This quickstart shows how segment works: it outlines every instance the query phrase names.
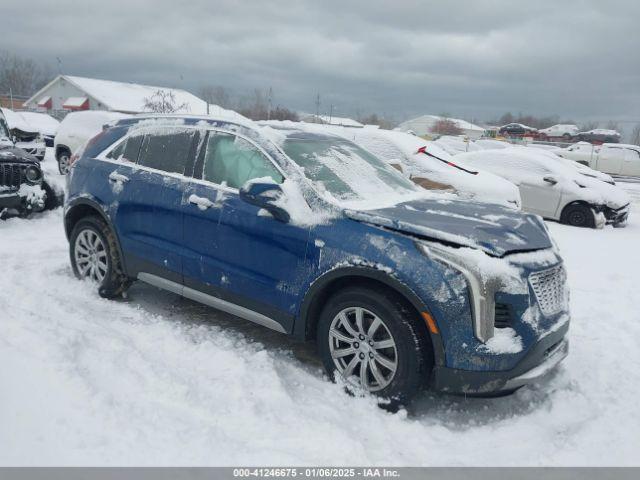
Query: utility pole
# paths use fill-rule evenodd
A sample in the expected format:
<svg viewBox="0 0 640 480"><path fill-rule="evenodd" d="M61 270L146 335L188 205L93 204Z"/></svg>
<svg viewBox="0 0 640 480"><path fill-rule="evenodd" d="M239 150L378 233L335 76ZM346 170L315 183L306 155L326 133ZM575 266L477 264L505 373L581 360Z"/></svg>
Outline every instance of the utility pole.
<svg viewBox="0 0 640 480"><path fill-rule="evenodd" d="M273 97L272 87L269 87L268 98L268 105L267 120L270 120L272 108L272 95Z"/></svg>
<svg viewBox="0 0 640 480"><path fill-rule="evenodd" d="M12 93L12 89L10 86L9 91L10 99L11 109L14 110L15 110L14 107L13 97Z"/></svg>
<svg viewBox="0 0 640 480"><path fill-rule="evenodd" d="M330 124L331 126L332 122L332 115L334 107L332 103L330 106L329 125Z"/></svg>
<svg viewBox="0 0 640 480"><path fill-rule="evenodd" d="M319 115L320 103L320 95L321 94L317 93L316 104L316 116L315 123L319 123L319 119L320 119Z"/></svg>

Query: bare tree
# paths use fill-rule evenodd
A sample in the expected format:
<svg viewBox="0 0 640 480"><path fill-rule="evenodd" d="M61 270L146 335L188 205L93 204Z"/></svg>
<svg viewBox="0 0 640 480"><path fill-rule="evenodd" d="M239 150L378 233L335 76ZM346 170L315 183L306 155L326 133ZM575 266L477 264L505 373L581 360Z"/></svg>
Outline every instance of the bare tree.
<svg viewBox="0 0 640 480"><path fill-rule="evenodd" d="M176 101L174 93L168 90L157 90L152 96L144 98L144 109L151 112L160 113L174 113L183 110L189 110L189 105L185 103L176 106Z"/></svg>
<svg viewBox="0 0 640 480"><path fill-rule="evenodd" d="M19 57L6 51L0 51L0 92L5 93L11 92L15 95L29 96L43 86L50 80L51 74L49 67L38 64L32 60Z"/></svg>
<svg viewBox="0 0 640 480"><path fill-rule="evenodd" d="M271 112L271 116L270 116L272 120L286 120L295 121L295 122L299 121L299 117L296 112L292 111L285 107L278 106L273 110Z"/></svg>
<svg viewBox="0 0 640 480"><path fill-rule="evenodd" d="M206 101L209 104L214 104L219 106L223 108L231 108L231 96L225 87L221 86L212 86L208 85L202 87L199 92L202 99Z"/></svg>
<svg viewBox="0 0 640 480"><path fill-rule="evenodd" d="M631 136L630 143L636 145L640 146L640 123L636 124L632 131Z"/></svg>
<svg viewBox="0 0 640 480"><path fill-rule="evenodd" d="M611 120L606 123L605 128L611 130L620 131L620 125L617 121Z"/></svg>
<svg viewBox="0 0 640 480"><path fill-rule="evenodd" d="M589 131L595 129L599 127L599 123L594 121L589 121L582 123L580 126L580 131L585 132L585 131Z"/></svg>
<svg viewBox="0 0 640 480"><path fill-rule="evenodd" d="M369 115L363 116L357 116L359 122L368 125L377 125L384 129L390 129L394 126L392 122L374 113Z"/></svg>
<svg viewBox="0 0 640 480"><path fill-rule="evenodd" d="M269 114L269 107L266 93L259 89L254 89L254 91L248 96L243 99L243 106L239 109L239 113L253 120L264 120L268 118Z"/></svg>
<svg viewBox="0 0 640 480"><path fill-rule="evenodd" d="M463 133L462 131L454 121L445 117L443 117L438 120L435 123L430 129L432 133L442 135L459 135Z"/></svg>

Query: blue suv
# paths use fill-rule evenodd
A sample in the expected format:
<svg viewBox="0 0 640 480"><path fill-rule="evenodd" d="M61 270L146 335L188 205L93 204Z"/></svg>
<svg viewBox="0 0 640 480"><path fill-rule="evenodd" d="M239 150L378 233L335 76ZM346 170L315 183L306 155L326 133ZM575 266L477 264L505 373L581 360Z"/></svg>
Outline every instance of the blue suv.
<svg viewBox="0 0 640 480"><path fill-rule="evenodd" d="M569 327L568 294L563 264L541 218L495 205L461 201L424 191L369 152L345 139L292 125L278 129L208 117L150 116L128 118L106 126L86 147L70 170L64 219L74 274L95 282L102 297L118 297L136 279L301 339L315 339L328 374L359 390L372 392L397 404L406 404L422 388L471 395L493 395L511 392L552 370L569 352L565 335Z"/></svg>

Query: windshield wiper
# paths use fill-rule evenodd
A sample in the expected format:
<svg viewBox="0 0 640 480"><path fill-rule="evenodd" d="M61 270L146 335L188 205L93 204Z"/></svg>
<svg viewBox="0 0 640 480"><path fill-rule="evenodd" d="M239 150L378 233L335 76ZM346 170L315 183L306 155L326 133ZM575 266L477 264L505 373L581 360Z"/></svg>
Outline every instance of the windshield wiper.
<svg viewBox="0 0 640 480"><path fill-rule="evenodd" d="M450 166L458 169L465 172L474 175L476 175L480 172L467 169L447 160L442 159L426 150L427 146L424 146L418 149L417 153L422 153L426 155L436 159Z"/></svg>

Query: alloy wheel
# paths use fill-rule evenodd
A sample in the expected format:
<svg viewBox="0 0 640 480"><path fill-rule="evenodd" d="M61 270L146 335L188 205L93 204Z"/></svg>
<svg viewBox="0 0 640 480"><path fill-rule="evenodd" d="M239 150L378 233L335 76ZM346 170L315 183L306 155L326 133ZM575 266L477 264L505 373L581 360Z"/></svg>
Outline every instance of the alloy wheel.
<svg viewBox="0 0 640 480"><path fill-rule="evenodd" d="M84 229L77 235L74 246L74 258L79 275L83 278L88 278L97 283L102 283L107 273L108 269L107 251L103 242L99 235L94 231L90 229Z"/></svg>
<svg viewBox="0 0 640 480"><path fill-rule="evenodd" d="M349 307L340 311L331 322L328 339L330 348L330 355L337 370L347 382L371 392L382 390L392 382L398 367L398 355L395 341L390 331L382 319L370 311L360 307Z"/></svg>
<svg viewBox="0 0 640 480"><path fill-rule="evenodd" d="M60 173L64 175L68 174L69 170L69 163L70 159L69 155L66 154L62 154L59 158L58 162L59 164L59 169Z"/></svg>

